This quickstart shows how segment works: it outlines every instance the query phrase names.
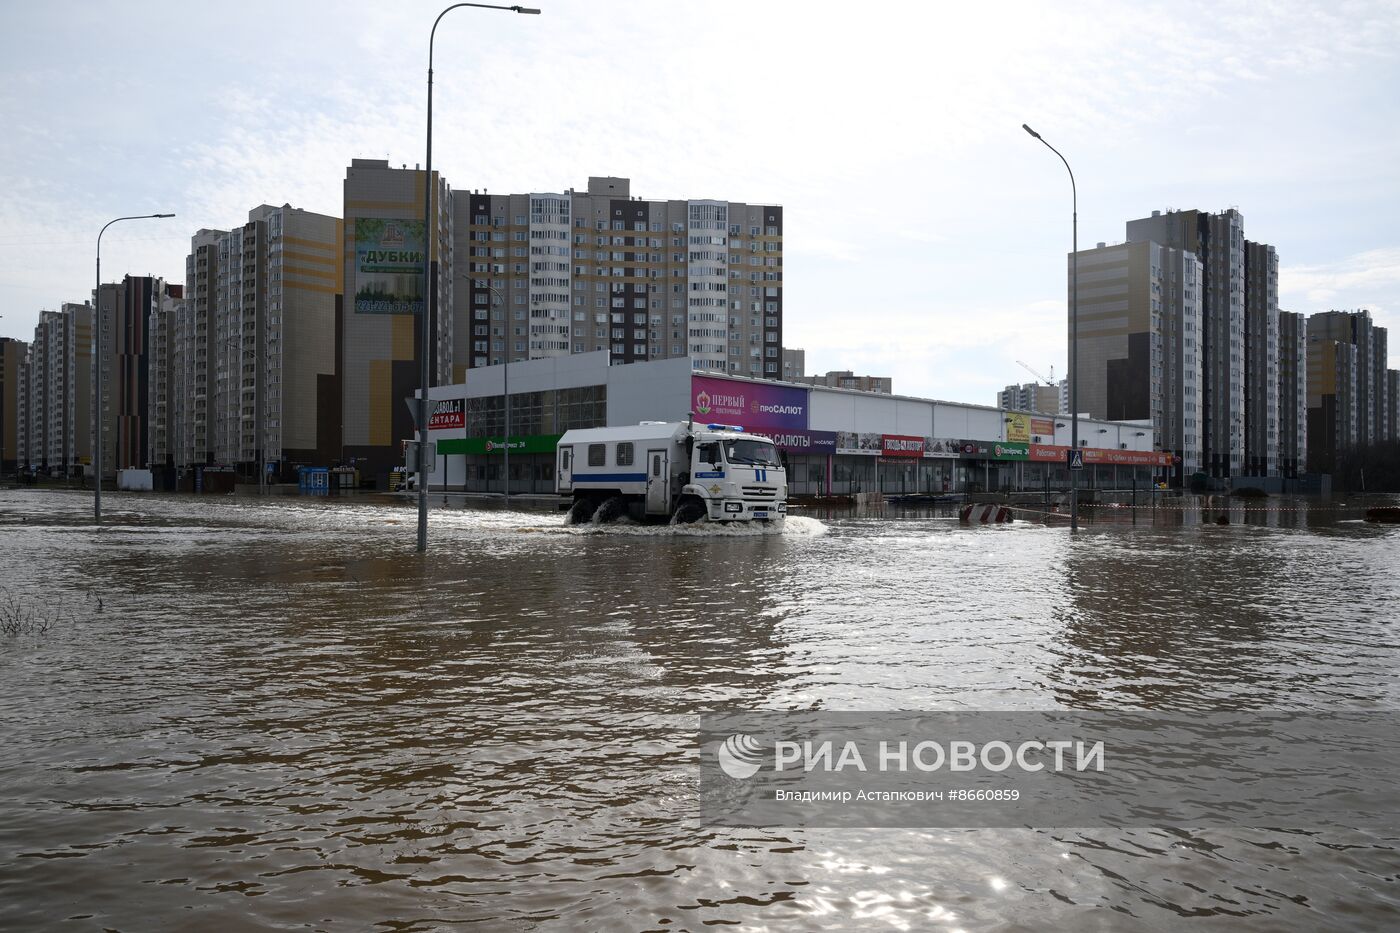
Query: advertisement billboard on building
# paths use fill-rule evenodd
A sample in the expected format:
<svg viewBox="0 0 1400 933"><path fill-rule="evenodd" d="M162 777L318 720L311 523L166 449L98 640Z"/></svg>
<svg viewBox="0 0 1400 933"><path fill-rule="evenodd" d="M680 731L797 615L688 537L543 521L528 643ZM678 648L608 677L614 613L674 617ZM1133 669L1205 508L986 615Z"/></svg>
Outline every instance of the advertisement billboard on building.
<svg viewBox="0 0 1400 933"><path fill-rule="evenodd" d="M972 459L1027 460L1031 459L1029 445L1020 443L965 440L960 448L963 456Z"/></svg>
<svg viewBox="0 0 1400 933"><path fill-rule="evenodd" d="M429 419L429 430L435 430L465 428L465 398L454 398L437 400Z"/></svg>
<svg viewBox="0 0 1400 933"><path fill-rule="evenodd" d="M425 242L423 221L406 219L354 218L355 277L354 314L419 314L424 308L423 266Z"/></svg>
<svg viewBox="0 0 1400 933"><path fill-rule="evenodd" d="M957 439L925 437L924 442L924 448L922 456L926 458L959 458L961 451L961 442Z"/></svg>
<svg viewBox="0 0 1400 933"><path fill-rule="evenodd" d="M1025 444L1030 443L1031 425L1031 419L1029 415L1018 413L1010 413L1004 416L1005 428L1005 439L1009 442Z"/></svg>
<svg viewBox="0 0 1400 933"><path fill-rule="evenodd" d="M786 430L766 432L778 448L793 453L831 454L837 451L837 436L835 432Z"/></svg>
<svg viewBox="0 0 1400 933"><path fill-rule="evenodd" d="M923 437L890 435L882 435L882 455L886 457L922 458L924 451L924 441Z"/></svg>
<svg viewBox="0 0 1400 933"><path fill-rule="evenodd" d="M1055 430L1055 424L1054 419L1030 418L1030 429L1032 434L1042 439L1053 438Z"/></svg>
<svg viewBox="0 0 1400 933"><path fill-rule="evenodd" d="M883 453L883 435L877 432L837 432L836 439L836 452L842 454L853 454L878 456Z"/></svg>
<svg viewBox="0 0 1400 933"><path fill-rule="evenodd" d="M1097 448L1083 448L1084 462L1090 464L1129 466L1170 466L1172 458L1171 454L1155 451L1112 450ZM1031 444L1029 450L1029 459L1038 462L1054 462L1063 463L1069 447L1061 445Z"/></svg>
<svg viewBox="0 0 1400 933"><path fill-rule="evenodd" d="M504 437L500 436L446 439L438 442L438 452L442 454L503 455L508 447L511 453L526 454L553 454L562 435L539 435L511 436L508 446Z"/></svg>
<svg viewBox="0 0 1400 933"><path fill-rule="evenodd" d="M754 383L698 375L692 377L692 408L698 421L739 425L751 431L791 430L804 431L808 426L809 401L807 388Z"/></svg>

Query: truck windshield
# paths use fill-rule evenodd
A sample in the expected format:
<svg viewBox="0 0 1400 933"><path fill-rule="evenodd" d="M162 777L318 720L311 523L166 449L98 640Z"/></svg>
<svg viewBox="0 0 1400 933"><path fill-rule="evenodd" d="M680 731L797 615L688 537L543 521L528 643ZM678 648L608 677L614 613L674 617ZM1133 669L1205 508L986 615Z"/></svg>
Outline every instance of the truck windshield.
<svg viewBox="0 0 1400 933"><path fill-rule="evenodd" d="M726 442L725 451L727 459L730 463L751 464L775 467L781 466L774 444L766 441L740 439Z"/></svg>

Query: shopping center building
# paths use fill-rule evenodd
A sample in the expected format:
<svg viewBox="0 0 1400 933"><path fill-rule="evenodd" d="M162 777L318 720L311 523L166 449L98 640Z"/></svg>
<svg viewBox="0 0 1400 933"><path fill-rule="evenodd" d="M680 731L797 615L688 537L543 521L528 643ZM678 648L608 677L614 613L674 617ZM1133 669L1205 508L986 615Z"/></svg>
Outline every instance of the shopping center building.
<svg viewBox="0 0 1400 933"><path fill-rule="evenodd" d="M571 428L631 425L645 420L684 421L692 411L697 422L733 424L772 437L788 463L791 495L835 495L879 491L893 495L1056 489L1068 487L1067 457L1071 434L1070 419L983 406L696 372L687 358L611 366L606 351L473 369L465 383L431 388L430 441L436 444L436 461L429 488L475 492L503 491L506 436L504 399L507 383L510 397L510 491L515 494L553 492L555 444ZM1079 423L1085 487L1127 489L1176 476L1171 455L1156 451L1150 424L1081 419Z"/></svg>

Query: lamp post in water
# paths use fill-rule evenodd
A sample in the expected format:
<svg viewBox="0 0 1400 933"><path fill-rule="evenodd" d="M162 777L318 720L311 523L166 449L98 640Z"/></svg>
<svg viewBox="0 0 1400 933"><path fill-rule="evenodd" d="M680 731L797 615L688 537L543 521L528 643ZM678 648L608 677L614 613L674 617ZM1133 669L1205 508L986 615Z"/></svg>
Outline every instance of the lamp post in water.
<svg viewBox="0 0 1400 933"><path fill-rule="evenodd" d="M96 247L96 286L94 294L95 357L96 377L94 410L91 419L94 426L94 521L99 525L101 521L101 500L103 449L102 439L105 420L103 416L104 397L103 372L103 322L100 292L101 285L100 258L101 239L107 228L116 222L140 219L163 219L175 217L174 213L159 213L147 215L134 215L115 218L103 226L99 232Z"/></svg>
<svg viewBox="0 0 1400 933"><path fill-rule="evenodd" d="M1072 191L1072 251L1070 333L1070 400L1072 432L1071 453L1082 456L1079 445L1077 393L1078 370L1077 365L1077 189L1072 170L1065 157L1027 124L1023 124L1023 129L1030 135L1040 141L1060 158L1069 173ZM1077 531L1079 506L1078 497L1079 471L1070 468L1071 504L1071 531Z"/></svg>
<svg viewBox="0 0 1400 933"><path fill-rule="evenodd" d="M436 29L443 16L454 9L468 7L507 11L523 14L539 14L541 10L519 6L506 6L475 3L456 3L442 10L435 20L430 35L428 66L424 214L424 288L427 294L420 329L420 391L418 409L418 551L425 553L427 546L427 473L425 464L428 438L428 391L430 383L430 364L431 326L437 313L437 292L432 274L432 246L435 240L436 225L433 221L432 146L433 52Z"/></svg>

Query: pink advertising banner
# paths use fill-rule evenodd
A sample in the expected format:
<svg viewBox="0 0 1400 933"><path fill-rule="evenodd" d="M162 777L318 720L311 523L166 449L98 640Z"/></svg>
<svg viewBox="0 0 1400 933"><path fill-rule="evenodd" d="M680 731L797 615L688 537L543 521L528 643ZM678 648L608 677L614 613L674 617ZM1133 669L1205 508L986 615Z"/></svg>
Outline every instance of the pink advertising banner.
<svg viewBox="0 0 1400 933"><path fill-rule="evenodd" d="M805 431L808 426L808 391L804 388L756 383L698 375L692 377L692 407L697 421L739 425L748 430L786 430Z"/></svg>

